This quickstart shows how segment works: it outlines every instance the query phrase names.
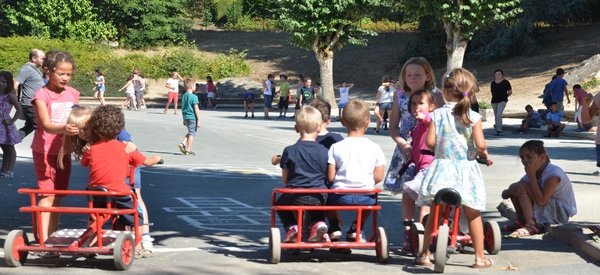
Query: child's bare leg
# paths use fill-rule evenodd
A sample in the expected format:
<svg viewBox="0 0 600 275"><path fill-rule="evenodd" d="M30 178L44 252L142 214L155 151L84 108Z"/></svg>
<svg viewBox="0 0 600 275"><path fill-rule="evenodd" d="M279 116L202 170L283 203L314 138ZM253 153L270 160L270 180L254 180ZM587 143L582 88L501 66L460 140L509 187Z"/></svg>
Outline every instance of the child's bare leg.
<svg viewBox="0 0 600 275"><path fill-rule="evenodd" d="M149 227L149 221L147 209L145 204L141 195L141 190L140 188L136 188L135 190L137 198L138 203L140 207L141 207L143 212L142 214L144 222L141 233L143 234L147 234L150 232Z"/></svg>
<svg viewBox="0 0 600 275"><path fill-rule="evenodd" d="M383 118L380 112L380 110L379 105L376 105L374 109L374 113L377 119L376 124L376 130L377 132L380 128L381 120L382 122Z"/></svg>
<svg viewBox="0 0 600 275"><path fill-rule="evenodd" d="M244 110L246 117L248 114L248 105L247 101L244 101Z"/></svg>
<svg viewBox="0 0 600 275"><path fill-rule="evenodd" d="M40 239L40 242L47 240L48 236L49 236L58 229L59 217L60 217L59 213L47 213L41 212L42 222L42 235ZM41 197L38 203L38 206L43 207L57 207L61 205L61 201L62 197L58 196L45 196Z"/></svg>
<svg viewBox="0 0 600 275"><path fill-rule="evenodd" d="M534 218L533 203L529 195L528 195L517 196L516 201L517 201L525 222L527 224L533 225L535 226L536 224ZM516 211L516 207L515 205L515 209Z"/></svg>
<svg viewBox="0 0 600 275"><path fill-rule="evenodd" d="M174 103L174 114L177 114L178 105L178 101L174 99L173 101Z"/></svg>
<svg viewBox="0 0 600 275"><path fill-rule="evenodd" d="M191 152L193 140L195 138L191 135L188 135L187 138L187 146L186 148L188 152Z"/></svg>
<svg viewBox="0 0 600 275"><path fill-rule="evenodd" d="M482 218L479 211L466 206L463 207L467 219L469 223L469 234L471 237L473 247L475 251L476 259L485 259L484 250L484 239Z"/></svg>
<svg viewBox="0 0 600 275"><path fill-rule="evenodd" d="M252 116L254 116L254 102L253 104L252 102L251 107Z"/></svg>
<svg viewBox="0 0 600 275"><path fill-rule="evenodd" d="M422 250L422 254L418 255L415 261L416 265L427 265L432 264L428 257L430 256L429 246L431 239L431 235L433 231L434 226L438 225L439 221L434 221L433 217L427 218L427 223L425 224L424 237L423 245ZM439 214L441 218L445 212L445 208L440 206L440 212ZM435 207L435 204L432 204L431 208Z"/></svg>
<svg viewBox="0 0 600 275"><path fill-rule="evenodd" d="M428 206L421 206L419 209L419 222L422 223L423 223L423 218L430 213L430 207Z"/></svg>
<svg viewBox="0 0 600 275"><path fill-rule="evenodd" d="M554 132L556 134L560 133L566 126L566 124L560 124Z"/></svg>
<svg viewBox="0 0 600 275"><path fill-rule="evenodd" d="M407 192L403 192L402 195L402 218L404 222L409 222L413 222L416 208L415 204L415 200L411 198L409 194ZM407 226L406 223L405 223L404 228L405 231L410 230L410 225Z"/></svg>
<svg viewBox="0 0 600 275"><path fill-rule="evenodd" d="M555 128L553 124L548 124L547 128L548 134L549 135L551 135L554 130L554 128Z"/></svg>

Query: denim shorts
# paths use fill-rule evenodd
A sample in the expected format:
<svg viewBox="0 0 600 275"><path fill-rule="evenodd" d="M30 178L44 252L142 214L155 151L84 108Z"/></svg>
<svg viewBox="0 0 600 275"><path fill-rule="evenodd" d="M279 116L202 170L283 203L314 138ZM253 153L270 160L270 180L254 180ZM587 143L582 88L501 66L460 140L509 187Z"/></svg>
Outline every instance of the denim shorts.
<svg viewBox="0 0 600 275"><path fill-rule="evenodd" d="M392 104L394 103L390 102L383 102L385 103L380 103L380 110L391 110L392 108Z"/></svg>
<svg viewBox="0 0 600 275"><path fill-rule="evenodd" d="M530 120L528 120L526 121L528 126L531 128L541 128L541 124L540 126L537 122Z"/></svg>
<svg viewBox="0 0 600 275"><path fill-rule="evenodd" d="M327 198L327 205L375 205L376 201L375 196L377 195L365 195L345 194L329 194Z"/></svg>
<svg viewBox="0 0 600 275"><path fill-rule="evenodd" d="M197 120L192 120L186 119L185 118L184 123L188 130L188 135L192 136L196 136L197 122Z"/></svg>
<svg viewBox="0 0 600 275"><path fill-rule="evenodd" d="M267 108L272 108L272 99L273 99L272 95L262 95L264 96L265 106Z"/></svg>
<svg viewBox="0 0 600 275"><path fill-rule="evenodd" d="M349 102L343 102L345 103L340 102L338 105L338 108L342 108Z"/></svg>

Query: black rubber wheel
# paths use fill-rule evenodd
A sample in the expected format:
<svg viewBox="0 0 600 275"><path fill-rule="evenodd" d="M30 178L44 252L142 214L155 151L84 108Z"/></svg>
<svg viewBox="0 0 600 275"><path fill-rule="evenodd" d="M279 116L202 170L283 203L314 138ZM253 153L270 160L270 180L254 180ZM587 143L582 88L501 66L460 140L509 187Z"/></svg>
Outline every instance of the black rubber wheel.
<svg viewBox="0 0 600 275"><path fill-rule="evenodd" d="M9 232L5 241L4 250L5 255L4 256L7 265L11 267L18 267L23 265L27 259L28 253L27 251L23 252L19 252L18 249L24 246L28 246L29 244L27 235L25 234L23 230L13 230Z"/></svg>
<svg viewBox="0 0 600 275"><path fill-rule="evenodd" d="M133 265L134 259L135 247L135 243L132 235L123 232L118 234L115 241L115 245L113 251L114 262L117 269L120 270L127 270Z"/></svg>

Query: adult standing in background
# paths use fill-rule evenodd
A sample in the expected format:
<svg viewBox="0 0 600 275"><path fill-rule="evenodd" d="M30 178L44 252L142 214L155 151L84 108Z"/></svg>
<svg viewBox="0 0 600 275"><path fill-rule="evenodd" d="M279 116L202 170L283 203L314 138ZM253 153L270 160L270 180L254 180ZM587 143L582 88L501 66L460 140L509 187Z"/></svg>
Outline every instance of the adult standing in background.
<svg viewBox="0 0 600 275"><path fill-rule="evenodd" d="M503 136L502 129L503 125L502 114L506 106L508 99L508 97L512 95L512 88L510 82L504 78L504 72L500 69L496 69L494 72L495 80L491 82L491 89L492 97L491 101L493 110L495 117L495 122L494 127L496 131L495 136Z"/></svg>
<svg viewBox="0 0 600 275"><path fill-rule="evenodd" d="M29 54L29 61L22 66L14 81L14 87L17 92L19 85L22 85L22 89L20 102L25 120L24 126L18 130L19 137L23 139L37 128L35 117L34 109L31 101L36 91L45 85L43 74L38 68L42 65L45 59L45 55L44 52L38 49L32 49Z"/></svg>

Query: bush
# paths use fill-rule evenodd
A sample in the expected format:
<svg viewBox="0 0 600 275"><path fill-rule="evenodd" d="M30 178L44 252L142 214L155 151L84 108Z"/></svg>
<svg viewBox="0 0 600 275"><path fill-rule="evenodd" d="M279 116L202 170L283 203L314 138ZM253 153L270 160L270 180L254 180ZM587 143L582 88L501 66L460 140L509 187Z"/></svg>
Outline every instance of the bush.
<svg viewBox="0 0 600 275"><path fill-rule="evenodd" d="M478 104L480 109L492 109L492 107L491 103L479 101Z"/></svg>
<svg viewBox="0 0 600 275"><path fill-rule="evenodd" d="M356 24L363 29L383 33L388 32L411 31L416 31L418 28L418 22L400 24L400 23L386 19L385 18L381 20L375 22L368 18L365 18Z"/></svg>
<svg viewBox="0 0 600 275"><path fill-rule="evenodd" d="M16 75L28 58L28 52L35 47L45 51L52 49L61 49L69 52L74 56L76 63L76 72L69 85L79 90L83 96L91 96L93 85L95 69L100 69L105 76L107 89L106 96L124 96L116 90L125 85L127 77L133 69L139 69L147 78L154 79L167 78L173 70L178 70L181 75L202 79L209 75L216 79L250 74L250 67L245 61L247 51L240 52L231 48L229 55L221 54L215 57L209 58L201 54L191 46L172 48L168 50L163 54L159 54L149 57L139 54L128 54L124 56L118 56L114 54L112 49L104 45L88 44L72 41L62 41L50 39L39 39L28 37L12 37L10 38L0 38L0 56L6 57L0 60L0 69L9 71Z"/></svg>

